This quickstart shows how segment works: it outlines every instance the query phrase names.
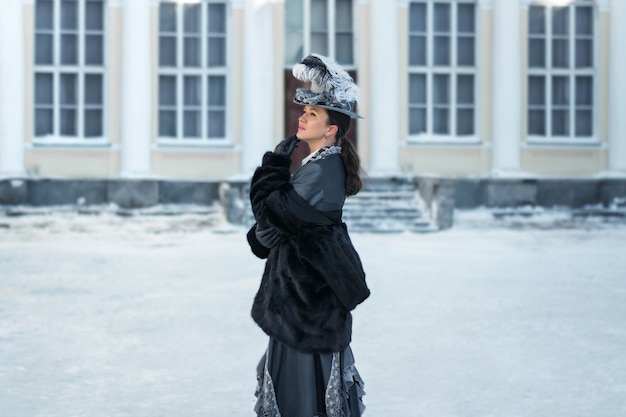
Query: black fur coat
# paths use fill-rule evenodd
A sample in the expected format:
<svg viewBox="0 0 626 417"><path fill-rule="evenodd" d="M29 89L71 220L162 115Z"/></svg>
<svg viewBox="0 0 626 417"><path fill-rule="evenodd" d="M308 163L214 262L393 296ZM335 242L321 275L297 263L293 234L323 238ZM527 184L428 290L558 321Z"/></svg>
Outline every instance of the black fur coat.
<svg viewBox="0 0 626 417"><path fill-rule="evenodd" d="M256 224L248 233L247 237L253 253L260 258L267 258L263 277L252 307L252 318L270 336L292 348L302 352L338 352L346 348L351 340L352 317L350 311L369 296L361 261L349 238L346 227L340 220L333 220L313 208L294 191L290 183L290 158L269 152L264 155L262 166L256 170L252 180L250 195L254 215L258 225L263 228L272 227L280 236L279 244L270 249L264 247L255 237Z"/></svg>

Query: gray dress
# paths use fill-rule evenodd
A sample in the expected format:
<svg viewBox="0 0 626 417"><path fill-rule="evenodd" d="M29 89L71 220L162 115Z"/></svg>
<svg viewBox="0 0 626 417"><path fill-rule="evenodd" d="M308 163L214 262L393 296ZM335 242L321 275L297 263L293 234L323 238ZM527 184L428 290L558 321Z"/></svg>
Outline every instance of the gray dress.
<svg viewBox="0 0 626 417"><path fill-rule="evenodd" d="M268 349L261 359L257 368L257 376L258 384L256 392L257 400L255 410L258 416L269 417L360 417L365 408L362 401L364 384L356 368L353 354L349 345L343 352L325 353L303 353L289 347L270 337ZM290 181L299 195L320 212L333 213L340 213L345 199L345 191L343 165L339 154L341 147L331 146L320 150L309 159L305 159L306 163L294 173ZM257 230L256 234L259 241L268 247L274 247L277 237L271 230Z"/></svg>

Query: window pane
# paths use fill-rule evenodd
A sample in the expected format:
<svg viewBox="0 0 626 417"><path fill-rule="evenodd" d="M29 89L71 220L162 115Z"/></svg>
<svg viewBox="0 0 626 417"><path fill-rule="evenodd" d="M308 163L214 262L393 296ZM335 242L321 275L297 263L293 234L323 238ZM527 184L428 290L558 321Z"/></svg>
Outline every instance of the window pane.
<svg viewBox="0 0 626 417"><path fill-rule="evenodd" d="M554 39L552 43L552 49L553 47L552 56L552 66L559 68L565 68L569 67L569 55L568 40Z"/></svg>
<svg viewBox="0 0 626 417"><path fill-rule="evenodd" d="M458 37L457 56L457 64L460 66L474 66L475 63L474 58L475 54L474 39L473 37Z"/></svg>
<svg viewBox="0 0 626 417"><path fill-rule="evenodd" d="M552 80L552 105L569 105L569 78L565 76L554 76Z"/></svg>
<svg viewBox="0 0 626 417"><path fill-rule="evenodd" d="M159 65L163 67L167 67L176 66L176 37L169 37L161 36L159 39Z"/></svg>
<svg viewBox="0 0 626 417"><path fill-rule="evenodd" d="M590 39L582 39L576 40L576 68L589 68L593 67L593 41Z"/></svg>
<svg viewBox="0 0 626 417"><path fill-rule="evenodd" d="M285 45L285 60L287 65L291 65L296 63L300 61L303 57L303 36L301 32L295 32L286 34Z"/></svg>
<svg viewBox="0 0 626 417"><path fill-rule="evenodd" d="M35 114L35 136L43 136L53 134L53 113L52 109L36 109Z"/></svg>
<svg viewBox="0 0 626 417"><path fill-rule="evenodd" d="M176 111L170 111L160 110L159 113L159 136L164 137L176 137Z"/></svg>
<svg viewBox="0 0 626 417"><path fill-rule="evenodd" d="M76 30L78 29L78 2L74 0L63 0L61 3L61 29Z"/></svg>
<svg viewBox="0 0 626 417"><path fill-rule="evenodd" d="M226 9L224 4L210 4L207 6L208 16L208 29L209 33L217 33L222 34L226 33Z"/></svg>
<svg viewBox="0 0 626 417"><path fill-rule="evenodd" d="M60 113L61 115L61 120L60 125L61 131L61 135L66 136L77 136L77 131L76 124L77 126L76 109L62 109Z"/></svg>
<svg viewBox="0 0 626 417"><path fill-rule="evenodd" d="M434 64L441 66L448 66L450 63L450 38L447 36L435 36L434 53Z"/></svg>
<svg viewBox="0 0 626 417"><path fill-rule="evenodd" d="M85 50L85 61L87 65L103 65L103 57L104 53L103 48L103 35L87 35L86 37Z"/></svg>
<svg viewBox="0 0 626 417"><path fill-rule="evenodd" d="M44 65L49 64L53 64L53 39L52 35L44 34L36 34L35 59L35 64Z"/></svg>
<svg viewBox="0 0 626 417"><path fill-rule="evenodd" d="M217 110L212 110L208 112L208 138L222 138L226 136L225 129L225 112Z"/></svg>
<svg viewBox="0 0 626 417"><path fill-rule="evenodd" d="M199 110L194 110L192 111L186 110L183 115L184 119L183 134L185 138L199 138L201 135L201 119Z"/></svg>
<svg viewBox="0 0 626 417"><path fill-rule="evenodd" d="M159 78L159 105L166 106L175 106L177 101L176 98L176 76L167 76L161 75Z"/></svg>
<svg viewBox="0 0 626 417"><path fill-rule="evenodd" d="M60 87L60 101L61 105L77 105L77 74L61 74L60 79L61 82Z"/></svg>
<svg viewBox="0 0 626 417"><path fill-rule="evenodd" d="M87 137L99 137L103 135L102 110L98 109L85 109L84 131L85 129L84 136Z"/></svg>
<svg viewBox="0 0 626 417"><path fill-rule="evenodd" d="M193 34L200 33L200 16L201 4L197 3L198 4L184 4L183 9L183 14L184 24L183 22L184 33Z"/></svg>
<svg viewBox="0 0 626 417"><path fill-rule="evenodd" d="M529 98L529 105L538 105L545 106L546 102L545 93L545 78L542 76L530 76L529 79L529 92L528 90Z"/></svg>
<svg viewBox="0 0 626 417"><path fill-rule="evenodd" d="M409 79L409 102L412 104L425 104L427 91L426 90L426 74L410 74Z"/></svg>
<svg viewBox="0 0 626 417"><path fill-rule="evenodd" d="M161 2L159 12L159 27L161 32L176 32L177 25L176 24L176 3L167 3Z"/></svg>
<svg viewBox="0 0 626 417"><path fill-rule="evenodd" d="M427 23L426 3L410 3L410 32L426 32L427 28Z"/></svg>
<svg viewBox="0 0 626 417"><path fill-rule="evenodd" d="M529 123L528 128L528 134L533 135L545 136L546 134L545 110L529 110L528 117L529 118L528 123Z"/></svg>
<svg viewBox="0 0 626 417"><path fill-rule="evenodd" d="M287 32L300 31L303 29L303 0L290 0L285 2L285 27Z"/></svg>
<svg viewBox="0 0 626 417"><path fill-rule="evenodd" d="M304 54L303 48L304 40L303 27L304 23L303 0L291 0L285 2L285 65L290 66L300 61Z"/></svg>
<svg viewBox="0 0 626 417"><path fill-rule="evenodd" d="M338 63L344 65L348 65L353 63L353 39L352 34L336 34L336 59Z"/></svg>
<svg viewBox="0 0 626 417"><path fill-rule="evenodd" d="M209 38L208 45L208 51L207 55L208 59L208 63L207 63L209 67L224 66L226 65L226 38Z"/></svg>
<svg viewBox="0 0 626 417"><path fill-rule="evenodd" d="M335 9L335 29L338 31L345 31L352 32L353 26L352 0L336 0Z"/></svg>
<svg viewBox="0 0 626 417"><path fill-rule="evenodd" d="M576 79L576 105L591 106L593 105L593 78L590 76L577 76Z"/></svg>
<svg viewBox="0 0 626 417"><path fill-rule="evenodd" d="M85 85L84 90L85 100L85 104L90 105L99 105L103 104L103 76L100 74L85 74Z"/></svg>
<svg viewBox="0 0 626 417"><path fill-rule="evenodd" d="M104 27L103 16L104 18L103 7L103 1L87 1L86 3L85 14L86 18L85 22L85 26L87 30L96 30L101 31Z"/></svg>
<svg viewBox="0 0 626 417"><path fill-rule="evenodd" d="M447 75L436 74L433 78L434 82L433 89L434 94L433 101L435 105L440 104L447 104L450 102L449 93L449 76Z"/></svg>
<svg viewBox="0 0 626 417"><path fill-rule="evenodd" d="M459 4L458 7L458 24L457 22L458 31L464 33L475 33L475 13L474 15L475 6L472 4Z"/></svg>
<svg viewBox="0 0 626 417"><path fill-rule="evenodd" d="M580 6L576 8L576 35L584 35L593 36L593 9L590 7L584 7Z"/></svg>
<svg viewBox="0 0 626 417"><path fill-rule="evenodd" d="M70 65L73 64L78 64L78 54L77 35L61 35L61 63Z"/></svg>
<svg viewBox="0 0 626 417"><path fill-rule="evenodd" d="M450 5L442 3L435 3L434 8L434 28L435 32L449 32L451 27L450 22Z"/></svg>
<svg viewBox="0 0 626 417"><path fill-rule="evenodd" d="M41 30L53 30L53 2L50 0L37 0L36 4L35 17L35 25L36 29Z"/></svg>
<svg viewBox="0 0 626 417"><path fill-rule="evenodd" d="M224 76L208 76L208 104L211 106L226 106L226 80Z"/></svg>
<svg viewBox="0 0 626 417"><path fill-rule="evenodd" d="M562 7L558 8L556 7L552 9L552 35L569 35L569 7Z"/></svg>
<svg viewBox="0 0 626 417"><path fill-rule="evenodd" d="M410 49L409 54L409 64L412 65L422 66L426 65L426 61L427 51L426 52L427 45L426 40L426 36L411 36L409 46Z"/></svg>
<svg viewBox="0 0 626 417"><path fill-rule="evenodd" d="M189 67L199 67L201 61L200 52L200 39L195 37L184 37L184 66Z"/></svg>
<svg viewBox="0 0 626 417"><path fill-rule="evenodd" d="M536 68L545 68L545 39L529 39L529 66Z"/></svg>
<svg viewBox="0 0 626 417"><path fill-rule="evenodd" d="M569 112L566 110L552 110L552 135L557 136L569 136Z"/></svg>
<svg viewBox="0 0 626 417"><path fill-rule="evenodd" d="M328 55L328 42L326 34L311 34L311 52L320 54L326 56Z"/></svg>
<svg viewBox="0 0 626 417"><path fill-rule="evenodd" d="M474 109L457 109L457 128L456 135L470 135L474 134Z"/></svg>
<svg viewBox="0 0 626 417"><path fill-rule="evenodd" d="M545 15L546 9L542 6L529 6L529 34L546 34L545 21Z"/></svg>
<svg viewBox="0 0 626 417"><path fill-rule="evenodd" d="M474 75L457 75L457 104L474 105Z"/></svg>
<svg viewBox="0 0 626 417"><path fill-rule="evenodd" d="M201 81L200 76L184 76L184 104L187 106L197 106L201 105Z"/></svg>
<svg viewBox="0 0 626 417"><path fill-rule="evenodd" d="M409 114L409 134L418 134L426 132L426 109L410 109Z"/></svg>
<svg viewBox="0 0 626 417"><path fill-rule="evenodd" d="M38 105L44 104L45 105L53 105L53 75L49 73L35 73L35 104Z"/></svg>
<svg viewBox="0 0 626 417"><path fill-rule="evenodd" d="M592 110L576 110L576 119L575 123L576 127L576 136L591 136L593 132Z"/></svg>
<svg viewBox="0 0 626 417"><path fill-rule="evenodd" d="M311 19L310 23L312 31L318 31L327 32L328 28L327 19L328 19L328 15L327 0L311 0Z"/></svg>
<svg viewBox="0 0 626 417"><path fill-rule="evenodd" d="M434 133L439 134L449 134L448 121L448 109L434 109Z"/></svg>

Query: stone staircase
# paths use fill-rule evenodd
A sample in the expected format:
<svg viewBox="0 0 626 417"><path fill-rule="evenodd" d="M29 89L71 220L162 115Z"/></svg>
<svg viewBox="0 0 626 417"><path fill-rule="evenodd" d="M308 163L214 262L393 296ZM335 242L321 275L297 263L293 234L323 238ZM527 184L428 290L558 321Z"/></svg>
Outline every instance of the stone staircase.
<svg viewBox="0 0 626 417"><path fill-rule="evenodd" d="M351 232L366 233L430 232L451 227L454 198L450 193L451 187L442 186L442 182L436 179L422 179L391 177L381 177L379 178L368 178L362 190L356 195L346 199L343 212L343 219ZM225 209L229 223L250 227L254 222L248 200L249 188L247 183L229 183L224 193Z"/></svg>
<svg viewBox="0 0 626 417"><path fill-rule="evenodd" d="M437 229L435 222L430 217L425 205L420 196L418 188L411 179L402 179L392 177L388 178L369 178L363 189L355 196L347 198L344 208L343 218L351 232L376 233L425 232L433 231Z"/></svg>

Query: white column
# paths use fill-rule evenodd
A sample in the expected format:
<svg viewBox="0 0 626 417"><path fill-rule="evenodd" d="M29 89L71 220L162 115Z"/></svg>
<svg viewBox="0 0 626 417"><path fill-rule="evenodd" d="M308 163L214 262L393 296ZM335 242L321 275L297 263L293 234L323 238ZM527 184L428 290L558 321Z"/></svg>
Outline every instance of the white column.
<svg viewBox="0 0 626 417"><path fill-rule="evenodd" d="M399 171L399 111L398 94L399 84L398 77L407 75L399 74L399 59L397 21L398 15L398 5L387 0L371 0L370 27L371 38L370 61L370 102L359 108L368 110L363 116L370 119L370 156L371 160L370 175L397 175Z"/></svg>
<svg viewBox="0 0 626 417"><path fill-rule="evenodd" d="M150 147L151 139L151 114L152 102L151 77L152 71L151 40L151 0L124 0L122 12L122 87L121 98L122 106L121 119L122 127L121 150L121 168L120 177L145 177L151 175L150 169L151 151Z"/></svg>
<svg viewBox="0 0 626 417"><path fill-rule="evenodd" d="M626 39L626 0L613 0L611 11L610 69L610 79L609 150L609 172L616 174L626 175L626 118L625 114L626 102L626 80L624 72L626 68L626 49L623 44Z"/></svg>
<svg viewBox="0 0 626 417"><path fill-rule="evenodd" d="M21 0L0 0L0 178L18 177L25 176L24 165L24 129L25 117L24 110L25 68L23 18L23 5Z"/></svg>
<svg viewBox="0 0 626 417"><path fill-rule="evenodd" d="M517 173L520 169L521 102L521 64L520 49L521 45L520 8L519 2L511 0L493 0L494 15L493 48L493 127L492 174L497 175L504 175Z"/></svg>
<svg viewBox="0 0 626 417"><path fill-rule="evenodd" d="M274 112L285 110L274 106L274 72L273 41L272 36L273 24L283 25L283 22L272 22L272 2L265 0L245 0L245 6L244 65L242 97L243 103L243 114L233 115L241 121L242 143L242 174L249 174L260 164L262 155L268 150L272 150L275 137L274 126Z"/></svg>

